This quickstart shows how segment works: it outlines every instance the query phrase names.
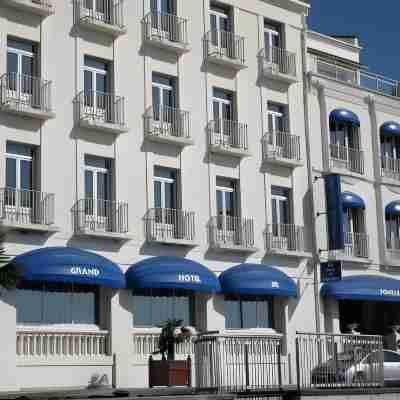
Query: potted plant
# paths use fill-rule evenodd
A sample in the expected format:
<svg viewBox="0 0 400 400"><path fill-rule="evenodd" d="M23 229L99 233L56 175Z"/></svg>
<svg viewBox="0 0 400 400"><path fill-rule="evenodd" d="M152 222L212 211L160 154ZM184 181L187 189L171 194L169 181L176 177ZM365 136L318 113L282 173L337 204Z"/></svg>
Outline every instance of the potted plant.
<svg viewBox="0 0 400 400"><path fill-rule="evenodd" d="M162 328L158 343L158 350L152 353L149 359L149 387L160 386L191 386L191 360L189 355L186 360L176 360L175 355L176 345L191 338L194 333L194 328L182 326L182 320L170 319L158 327ZM154 360L153 355L161 354L161 360Z"/></svg>

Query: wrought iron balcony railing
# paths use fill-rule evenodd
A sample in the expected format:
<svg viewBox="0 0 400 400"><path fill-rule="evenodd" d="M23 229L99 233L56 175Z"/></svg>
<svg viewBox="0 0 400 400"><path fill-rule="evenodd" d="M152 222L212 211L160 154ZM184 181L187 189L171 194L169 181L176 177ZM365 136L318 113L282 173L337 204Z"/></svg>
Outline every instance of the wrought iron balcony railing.
<svg viewBox="0 0 400 400"><path fill-rule="evenodd" d="M267 250L277 250L299 252L307 252L308 249L305 243L304 227L291 224L271 224L268 225L265 233L266 247Z"/></svg>
<svg viewBox="0 0 400 400"><path fill-rule="evenodd" d="M300 144L300 137L289 133L283 132L269 132L264 135L262 142L263 161L274 159L284 159L299 162L301 161Z"/></svg>
<svg viewBox="0 0 400 400"><path fill-rule="evenodd" d="M215 57L222 59L229 59L243 65L245 64L245 42L244 38L231 32L222 30L211 30L207 32L204 38L204 44L205 58Z"/></svg>
<svg viewBox="0 0 400 400"><path fill-rule="evenodd" d="M369 256L369 237L366 233L349 232L345 232L345 243L344 254L351 257L368 258Z"/></svg>
<svg viewBox="0 0 400 400"><path fill-rule="evenodd" d="M360 174L364 174L364 153L362 150L348 147L337 144L330 144L330 149L331 167L334 167L342 169L346 169L351 172L354 172Z"/></svg>
<svg viewBox="0 0 400 400"><path fill-rule="evenodd" d="M221 119L219 120L210 121L208 126L209 136L209 142L210 146L213 146L236 149L240 149L245 151L248 150L248 141L247 124L236 121L230 120Z"/></svg>
<svg viewBox="0 0 400 400"><path fill-rule="evenodd" d="M258 55L261 68L261 70L263 73L268 69L272 69L272 72L274 72L289 76L295 78L297 73L296 70L296 54L288 51L285 49L277 47L269 47L261 50Z"/></svg>
<svg viewBox="0 0 400 400"><path fill-rule="evenodd" d="M390 158L392 157L383 156L385 157L381 157L381 171L382 177L390 178L391 179L400 180L400 159Z"/></svg>

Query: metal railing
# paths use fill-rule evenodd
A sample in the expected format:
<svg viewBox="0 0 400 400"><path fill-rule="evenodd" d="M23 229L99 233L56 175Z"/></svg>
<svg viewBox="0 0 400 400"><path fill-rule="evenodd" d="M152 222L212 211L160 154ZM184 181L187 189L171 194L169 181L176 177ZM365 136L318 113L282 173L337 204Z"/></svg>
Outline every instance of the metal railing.
<svg viewBox="0 0 400 400"><path fill-rule="evenodd" d="M59 359L60 361L70 358L87 358L106 357L110 355L109 346L109 335L107 331L90 332L45 330L18 329L16 336L16 352L17 358L27 360L31 359L40 360Z"/></svg>
<svg viewBox="0 0 400 400"><path fill-rule="evenodd" d="M78 200L72 209L74 225L74 232L81 232L87 231L95 232L126 233L129 231L128 222L128 203L123 202L89 198Z"/></svg>
<svg viewBox="0 0 400 400"><path fill-rule="evenodd" d="M352 387L357 388L378 387L383 385L383 340L381 336L375 336L344 334L331 334L297 333L296 340L297 377L299 389L322 388L337 388Z"/></svg>
<svg viewBox="0 0 400 400"><path fill-rule="evenodd" d="M74 0L74 12L76 24L82 21L86 23L94 23L99 22L118 27L121 29L125 28L124 21L124 13L123 0L116 1L112 0L104 0L97 2L93 0L89 9L86 5L87 1L85 0ZM102 5L100 10L98 4Z"/></svg>
<svg viewBox="0 0 400 400"><path fill-rule="evenodd" d="M195 237L195 213L191 211L187 211L176 209L153 208L148 210L144 219L145 225L145 233L148 241L164 241L173 240L194 241Z"/></svg>
<svg viewBox="0 0 400 400"><path fill-rule="evenodd" d="M230 247L254 248L254 220L250 218L246 218L226 216L217 216L211 218L209 225L209 235L210 245L214 247L220 247L222 244Z"/></svg>
<svg viewBox="0 0 400 400"><path fill-rule="evenodd" d="M11 188L2 188L0 191L0 219L12 223L23 225L50 225L54 224L54 218L55 195L32 190L22 190Z"/></svg>
<svg viewBox="0 0 400 400"><path fill-rule="evenodd" d="M219 119L221 120L210 121L208 125L209 137L209 144L212 146L219 146L229 148L235 148L244 150L248 150L248 141L247 124L231 120Z"/></svg>
<svg viewBox="0 0 400 400"><path fill-rule="evenodd" d="M151 11L144 17L143 22L144 36L146 40L154 40L163 41L165 40L178 43L185 45L188 43L187 20L173 14Z"/></svg>
<svg viewBox="0 0 400 400"><path fill-rule="evenodd" d="M114 94L90 90L79 92L75 100L78 109L77 112L79 120L91 120L95 122L119 125L121 128L125 128L125 101L124 97L117 96Z"/></svg>
<svg viewBox="0 0 400 400"><path fill-rule="evenodd" d="M391 256L395 258L399 258L400 256L400 238L395 236L391 236L386 238L386 249L390 252Z"/></svg>
<svg viewBox="0 0 400 400"><path fill-rule="evenodd" d="M285 49L277 47L269 47L263 49L259 51L258 55L262 73L267 68L272 68L274 72L276 72L294 77L297 75L296 68L296 54Z"/></svg>
<svg viewBox="0 0 400 400"><path fill-rule="evenodd" d="M383 177L392 178L390 179L400 180L400 159L395 159L390 157L384 156L385 157L381 157L381 173Z"/></svg>
<svg viewBox="0 0 400 400"><path fill-rule="evenodd" d="M133 343L133 352L135 359L141 360L147 362L149 358L154 352L158 350L159 344L160 329L141 329L135 328L132 335ZM192 355L194 352L194 346L192 341L189 339L176 344L175 352L177 359L186 359L188 355Z"/></svg>
<svg viewBox="0 0 400 400"><path fill-rule="evenodd" d="M308 250L307 246L305 245L304 232L304 227L291 224L268 224L265 233L265 241L267 250L299 251L304 252Z"/></svg>
<svg viewBox="0 0 400 400"><path fill-rule="evenodd" d="M364 152L359 149L351 148L337 144L330 144L330 150L331 166L334 167L344 169L360 174L364 174Z"/></svg>
<svg viewBox="0 0 400 400"><path fill-rule="evenodd" d="M355 85L387 95L396 97L400 97L400 82L380 75L367 72L358 68L349 68L333 61L327 61L315 56L310 56L311 66L310 65L312 71L326 77Z"/></svg>
<svg viewBox="0 0 400 400"><path fill-rule="evenodd" d="M263 160L274 159L284 159L296 161L301 161L300 142L300 137L286 132L268 132L263 136L262 143Z"/></svg>
<svg viewBox="0 0 400 400"><path fill-rule="evenodd" d="M145 133L149 136L172 137L190 139L190 113L176 108L164 106L161 106L157 108L152 107L148 108L145 114Z"/></svg>
<svg viewBox="0 0 400 400"><path fill-rule="evenodd" d="M1 105L14 104L22 110L29 108L34 108L44 112L48 112L52 110L51 97L51 81L47 81L40 78L22 74L18 74L13 72L4 73L0 78Z"/></svg>
<svg viewBox="0 0 400 400"><path fill-rule="evenodd" d="M367 234L363 233L349 232L345 232L345 243L344 254L348 256L364 258L369 258L369 237Z"/></svg>
<svg viewBox="0 0 400 400"><path fill-rule="evenodd" d="M245 63L245 41L243 37L237 35L232 32L220 30L211 30L206 33L204 40L204 44L205 58L214 57L231 59L243 64Z"/></svg>
<svg viewBox="0 0 400 400"><path fill-rule="evenodd" d="M282 383L281 358L281 338L274 336L215 334L200 335L196 340L194 347L195 351L196 381L197 388L203 390L211 390L219 392L260 392L264 390L280 388Z"/></svg>

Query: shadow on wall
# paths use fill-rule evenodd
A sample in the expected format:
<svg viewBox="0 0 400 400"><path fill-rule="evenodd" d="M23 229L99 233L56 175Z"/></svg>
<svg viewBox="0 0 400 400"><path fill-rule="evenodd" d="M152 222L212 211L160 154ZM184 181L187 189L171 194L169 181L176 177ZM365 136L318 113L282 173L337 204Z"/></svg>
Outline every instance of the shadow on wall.
<svg viewBox="0 0 400 400"><path fill-rule="evenodd" d="M24 131L25 135L29 133L31 134L35 134L39 135L42 121L14 114L10 114L6 112L0 111L1 121L2 126L19 131ZM40 139L38 135L38 140Z"/></svg>
<svg viewBox="0 0 400 400"><path fill-rule="evenodd" d="M239 253L235 254L229 251L225 251L221 250L220 251L212 249L213 248L208 248L204 255L204 259L212 261L227 262L237 264L245 263L250 256L249 254L245 253Z"/></svg>
<svg viewBox="0 0 400 400"><path fill-rule="evenodd" d="M107 239L85 237L81 236L72 236L67 242L66 246L78 248L94 252L105 252L118 253L122 247L124 243L119 241Z"/></svg>
<svg viewBox="0 0 400 400"><path fill-rule="evenodd" d="M29 232L14 230L10 230L7 234L7 243L17 244L20 245L24 245L44 247L47 242L54 233L55 232L35 232L29 231Z"/></svg>
<svg viewBox="0 0 400 400"><path fill-rule="evenodd" d="M171 256L185 258L192 249L192 247L171 245L153 242L144 242L139 250L139 255L154 256L154 257L161 256Z"/></svg>

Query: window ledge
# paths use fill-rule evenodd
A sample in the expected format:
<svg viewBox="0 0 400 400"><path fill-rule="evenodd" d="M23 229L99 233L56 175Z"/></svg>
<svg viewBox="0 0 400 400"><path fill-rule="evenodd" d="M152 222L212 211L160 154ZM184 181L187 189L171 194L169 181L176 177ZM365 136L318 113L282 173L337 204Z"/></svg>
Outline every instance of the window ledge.
<svg viewBox="0 0 400 400"><path fill-rule="evenodd" d="M241 60L228 57L220 54L221 53L215 52L216 53L211 52L207 55L206 60L209 63L213 63L222 66L230 67L236 71L239 71L247 68L247 65L241 61Z"/></svg>
<svg viewBox="0 0 400 400"><path fill-rule="evenodd" d="M154 34L149 37L144 39L144 43L158 48L167 50L173 52L178 55L180 55L188 52L191 50L188 43L180 42L175 42L163 37L159 35Z"/></svg>
<svg viewBox="0 0 400 400"><path fill-rule="evenodd" d="M251 154L248 150L231 146L215 145L210 145L209 150L210 148L210 152L224 155L242 158L249 157L251 156Z"/></svg>
<svg viewBox="0 0 400 400"><path fill-rule="evenodd" d="M0 226L6 229L7 230L11 230L28 231L33 232L44 233L59 232L60 230L58 227L50 225L36 224L27 224L21 223L5 220L0 219Z"/></svg>

